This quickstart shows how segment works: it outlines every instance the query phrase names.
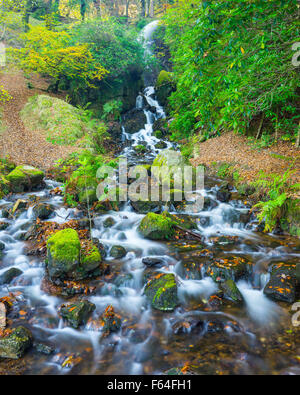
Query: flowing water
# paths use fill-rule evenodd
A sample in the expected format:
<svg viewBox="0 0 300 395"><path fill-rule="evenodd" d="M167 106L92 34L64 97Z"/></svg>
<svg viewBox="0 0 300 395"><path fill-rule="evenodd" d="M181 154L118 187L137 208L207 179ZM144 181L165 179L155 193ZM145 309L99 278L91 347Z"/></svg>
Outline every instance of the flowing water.
<svg viewBox="0 0 300 395"><path fill-rule="evenodd" d="M220 258L232 256L245 258L253 263L253 269L248 281L238 281L238 287L245 300L245 307L229 306L214 310L207 309L207 300L218 291L216 284L202 272L192 270L193 264L205 262L206 258L189 248L198 243L191 241L155 242L144 239L137 233L137 227L144 216L133 211L129 203L125 204L122 210L95 217L92 233L106 248L108 254L106 259L111 268L111 274L90 282L97 290L87 298L97 306L92 318L84 328L77 330L71 328L57 315L58 308L66 299L49 295L40 288L45 274L44 260L26 253L26 244L21 238L34 222L32 207L13 219L0 218L9 226L0 232L0 240L5 245L0 274L12 266L24 272L9 285L0 287L0 297L6 296L10 292L18 294L18 304L14 318L16 323L27 324L32 331L35 341L52 345L55 351L49 355L39 354L34 347L26 354L20 367L23 373L48 374L160 374L171 368L180 368L187 364L200 373L219 373L222 369L226 373L270 373L289 368L293 360L287 352L276 351L276 356L268 355L268 347L274 347L277 332L288 326L290 317L284 307L271 301L264 295L263 290L269 277L268 266L271 262L299 261L299 243L289 238L262 234L254 231L257 224L251 218L248 205L234 198L228 204L217 200L219 180L211 178L206 180L205 190L200 192L211 202L205 209L193 216L197 221L199 234L203 236L203 248ZM130 136L123 127L123 139L126 144L123 153L131 163L150 163L160 151L154 147L160 140L153 136L153 123L156 119L165 117L164 111L155 98L155 88L149 85L137 99L137 107L144 111L146 121L145 128ZM164 263L157 271L177 274L180 305L173 313L162 312L152 309L143 294L143 277L146 267L141 260L146 257L158 258ZM2 209L12 207L16 199L31 200L36 196L41 201L53 205L56 209L50 221L61 223L80 218L84 215L76 209L64 208L62 197L51 195L49 191L61 185L48 179L45 189L38 192L12 196L9 200L1 200L0 205ZM123 323L121 331L103 338L101 327L97 326L97 319L109 304L122 316ZM110 258L110 247L117 244L126 248L127 254L122 260ZM150 51L151 35L158 23L153 22L145 28L146 50ZM143 157L137 155L134 146L146 143L149 152ZM108 229L102 223L109 217L114 217L114 225ZM27 311L25 319L20 315L20 311ZM226 236L221 243L215 238ZM166 142L168 148L172 146L171 142Z"/></svg>

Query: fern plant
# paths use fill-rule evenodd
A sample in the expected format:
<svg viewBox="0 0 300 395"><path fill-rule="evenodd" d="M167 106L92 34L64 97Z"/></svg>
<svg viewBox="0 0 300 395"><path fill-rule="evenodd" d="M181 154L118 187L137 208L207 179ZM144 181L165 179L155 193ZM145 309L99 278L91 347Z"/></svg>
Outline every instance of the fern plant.
<svg viewBox="0 0 300 395"><path fill-rule="evenodd" d="M273 174L266 175L266 174L262 172L258 180L254 184L254 186L262 189L268 200L266 201L261 201L253 207L258 209L259 213L257 217L260 223L265 221L265 225L264 232L272 232L277 226L281 219L285 217L290 205L292 202L292 195L296 192L300 190L300 183L292 184L291 177L294 173L291 166L283 175Z"/></svg>

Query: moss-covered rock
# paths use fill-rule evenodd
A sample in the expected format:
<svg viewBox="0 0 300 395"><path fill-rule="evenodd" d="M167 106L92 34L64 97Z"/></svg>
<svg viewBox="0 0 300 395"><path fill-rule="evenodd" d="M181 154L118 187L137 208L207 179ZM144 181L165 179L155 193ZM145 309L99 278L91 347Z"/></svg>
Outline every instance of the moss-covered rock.
<svg viewBox="0 0 300 395"><path fill-rule="evenodd" d="M239 305L243 304L244 300L242 295L237 287L235 282L231 279L229 279L220 284L220 288L222 291L225 298L230 300Z"/></svg>
<svg viewBox="0 0 300 395"><path fill-rule="evenodd" d="M112 247L110 253L111 256L117 259L120 259L126 256L127 252L125 248L121 246L117 245L116 245Z"/></svg>
<svg viewBox="0 0 300 395"><path fill-rule="evenodd" d="M73 328L77 329L80 325L85 325L88 320L96 308L96 306L88 301L84 300L73 304L63 305L62 305L60 309L60 314Z"/></svg>
<svg viewBox="0 0 300 395"><path fill-rule="evenodd" d="M71 273L73 273L79 267L80 263L80 254L81 246L78 234L75 230L71 229L66 229L58 232L48 239L47 244L48 264L48 268L49 274L51 278L68 277L72 277Z"/></svg>
<svg viewBox="0 0 300 395"><path fill-rule="evenodd" d="M16 268L10 268L2 274L0 276L0 285L6 284L10 284L14 278L18 277L19 276L23 273L20 269Z"/></svg>
<svg viewBox="0 0 300 395"><path fill-rule="evenodd" d="M65 229L55 233L53 236L48 239L47 244L48 269L49 275L52 280L61 279L81 280L95 274L100 274L102 258L100 251L91 241L85 241L85 247L82 248L80 240L77 231L70 229Z"/></svg>
<svg viewBox="0 0 300 395"><path fill-rule="evenodd" d="M210 276L213 280L218 282L231 279L235 281L243 277L245 277L251 272L252 268L251 262L245 261L247 260L241 257L229 256L223 259L217 259L213 262L208 264L206 273Z"/></svg>
<svg viewBox="0 0 300 395"><path fill-rule="evenodd" d="M0 339L0 358L18 359L22 357L25 353L27 349L31 347L32 343L32 335L30 331L24 327L20 326L15 328L12 333L8 336Z"/></svg>
<svg viewBox="0 0 300 395"><path fill-rule="evenodd" d="M144 218L140 224L138 228L138 232L144 237L153 240L168 240L173 237L175 232L172 219L166 216L152 213L148 213Z"/></svg>
<svg viewBox="0 0 300 395"><path fill-rule="evenodd" d="M26 191L30 191L33 188L38 186L42 181L44 177L44 172L31 166L21 165L23 166L18 166L5 177L10 182L10 188L12 192L17 193Z"/></svg>
<svg viewBox="0 0 300 395"><path fill-rule="evenodd" d="M179 303L177 292L177 285L174 274L167 274L161 273L152 278L150 278L145 287L144 293L151 304L153 308L162 311L173 311Z"/></svg>
<svg viewBox="0 0 300 395"><path fill-rule="evenodd" d="M110 228L116 224L116 220L112 217L108 217L104 220L103 224L104 228Z"/></svg>
<svg viewBox="0 0 300 395"><path fill-rule="evenodd" d="M162 70L159 75L156 84L156 91L158 99L161 105L165 106L167 103L168 98L175 89L175 85L173 79L172 73Z"/></svg>

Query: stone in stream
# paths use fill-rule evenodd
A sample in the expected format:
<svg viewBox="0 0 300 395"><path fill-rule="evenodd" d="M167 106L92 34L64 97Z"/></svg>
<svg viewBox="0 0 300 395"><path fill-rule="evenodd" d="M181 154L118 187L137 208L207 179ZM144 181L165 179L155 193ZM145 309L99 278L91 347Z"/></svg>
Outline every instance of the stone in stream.
<svg viewBox="0 0 300 395"><path fill-rule="evenodd" d="M279 301L290 303L294 303L296 296L296 265L292 265L283 263L279 263L273 265L270 279L264 289L264 294L270 298L274 300Z"/></svg>
<svg viewBox="0 0 300 395"><path fill-rule="evenodd" d="M127 252L125 248L121 246L117 245L116 245L111 248L110 254L113 258L120 259L126 256Z"/></svg>
<svg viewBox="0 0 300 395"><path fill-rule="evenodd" d="M0 252L4 250L5 249L5 245L1 240L0 242Z"/></svg>
<svg viewBox="0 0 300 395"><path fill-rule="evenodd" d="M229 185L227 182L223 182L220 187L218 191L217 190L217 195L216 195L218 200L223 203L228 203L231 198L230 186Z"/></svg>
<svg viewBox="0 0 300 395"><path fill-rule="evenodd" d="M296 273L295 271L297 281L298 281L299 284L300 282L300 263L297 263L296 266Z"/></svg>
<svg viewBox="0 0 300 395"><path fill-rule="evenodd" d="M158 142L156 145L155 143L155 148L158 149L163 149L167 148L167 143L163 141Z"/></svg>
<svg viewBox="0 0 300 395"><path fill-rule="evenodd" d="M244 299L241 293L235 283L232 279L229 279L224 282L220 283L220 288L223 293L224 298L229 300L239 305L243 304L244 303Z"/></svg>
<svg viewBox="0 0 300 395"><path fill-rule="evenodd" d="M32 335L30 331L24 327L20 326L12 330L11 334L6 337L0 339L0 358L18 359L22 357L25 353L27 349L31 347L32 343Z"/></svg>
<svg viewBox="0 0 300 395"><path fill-rule="evenodd" d="M116 224L116 220L112 217L109 217L105 219L103 223L104 228L109 228L115 225Z"/></svg>
<svg viewBox="0 0 300 395"><path fill-rule="evenodd" d="M104 312L100 318L103 329L105 335L108 335L109 333L116 332L121 328L122 323L121 316L115 312L113 307L114 306L111 305L107 306Z"/></svg>
<svg viewBox="0 0 300 395"><path fill-rule="evenodd" d="M0 221L0 231L6 230L8 228L9 224L8 222Z"/></svg>
<svg viewBox="0 0 300 395"><path fill-rule="evenodd" d="M146 257L142 259L142 263L146 265L148 267L154 267L158 268L164 266L165 264L164 260L162 258L152 257Z"/></svg>
<svg viewBox="0 0 300 395"><path fill-rule="evenodd" d="M36 343L33 345L35 350L39 353L46 355L51 355L55 350L55 348L46 344L42 343Z"/></svg>
<svg viewBox="0 0 300 395"><path fill-rule="evenodd" d="M159 215L154 213L148 213L143 219L140 224L138 228L138 232L144 237L151 240L167 240L172 239L175 233L172 220L168 217L163 215Z"/></svg>
<svg viewBox="0 0 300 395"><path fill-rule="evenodd" d="M81 325L85 325L92 314L95 311L96 307L94 304L86 300L84 300L79 302L71 304L63 305L60 308L60 313L61 317L69 323L72 327L76 329L80 327Z"/></svg>
<svg viewBox="0 0 300 395"><path fill-rule="evenodd" d="M162 203L160 202L144 201L140 200L134 201L131 200L130 203L131 205L134 210L135 211L140 214L146 214L150 212L159 213L161 213L162 209Z"/></svg>
<svg viewBox="0 0 300 395"><path fill-rule="evenodd" d="M222 259L216 259L211 263L209 263L207 267L206 274L211 277L214 281L218 282L230 279L232 279L235 281L241 278L248 276L252 270L252 266L251 262L247 261L244 258L235 256L229 256Z"/></svg>
<svg viewBox="0 0 300 395"><path fill-rule="evenodd" d="M126 133L132 134L144 128L147 121L146 117L143 110L142 109L138 109L134 109L129 111L125 114L123 116L123 125L125 129Z"/></svg>
<svg viewBox="0 0 300 395"><path fill-rule="evenodd" d="M162 311L172 311L178 306L179 302L177 292L177 285L175 275L171 274L160 273L155 276L149 279L145 287L144 293L151 304L153 308Z"/></svg>
<svg viewBox="0 0 300 395"><path fill-rule="evenodd" d="M44 172L31 166L22 165L18 166L12 171L6 177L10 184L10 188L13 193L18 193L26 191L29 191L38 186L42 183L44 176Z"/></svg>
<svg viewBox="0 0 300 395"><path fill-rule="evenodd" d="M35 206L34 205L33 211L34 217L43 220L48 219L51 215L55 211L53 207L48 204L40 203Z"/></svg>
<svg viewBox="0 0 300 395"><path fill-rule="evenodd" d="M0 275L0 285L9 284L13 281L13 279L19 276L24 273L19 269L14 267L9 269Z"/></svg>
<svg viewBox="0 0 300 395"><path fill-rule="evenodd" d="M99 249L91 242L87 241L87 248L82 248L78 233L72 229L65 229L55 233L55 234L48 239L47 244L47 260L48 258L47 266L50 278L53 280L59 279L60 280L68 279L79 280L86 278L93 274L97 269L101 269L102 258Z"/></svg>

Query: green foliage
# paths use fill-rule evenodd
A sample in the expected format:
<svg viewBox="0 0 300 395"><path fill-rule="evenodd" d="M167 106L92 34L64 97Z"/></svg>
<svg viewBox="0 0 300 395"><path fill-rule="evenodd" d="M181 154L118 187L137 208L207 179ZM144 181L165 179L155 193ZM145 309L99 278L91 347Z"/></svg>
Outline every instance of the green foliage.
<svg viewBox="0 0 300 395"><path fill-rule="evenodd" d="M72 29L72 38L74 43L88 46L97 64L101 64L109 72L108 79L122 78L123 75L131 69L138 67L143 64L143 48L141 44L137 39L137 31L129 26L125 26L112 18L108 19L98 19L89 21L76 25Z"/></svg>
<svg viewBox="0 0 300 395"><path fill-rule="evenodd" d="M274 230L279 223L281 219L285 217L290 205L292 204L292 195L300 190L300 183L292 184L291 177L294 172L288 169L283 175L271 174L266 174L262 172L259 178L253 185L257 188L261 189L266 196L266 201L262 201L255 205L255 208L259 209L258 219L261 222L265 221L265 232Z"/></svg>
<svg viewBox="0 0 300 395"><path fill-rule="evenodd" d="M61 81L67 82L74 81L78 84L94 88L93 84L95 80L101 80L107 72L98 60L94 58L87 44L72 43L71 35L66 31L62 30L58 32L50 30L43 26L31 26L29 31L25 33L21 36L24 42L24 48L18 49L11 49L11 52L19 66L26 71L32 71L48 75L53 78L53 82L48 89L57 92Z"/></svg>
<svg viewBox="0 0 300 395"><path fill-rule="evenodd" d="M163 20L166 30L165 39L171 50L172 60L174 64L174 77L177 83L177 90L170 98L174 120L171 125L172 131L177 138L187 137L195 130L200 131L205 138L225 131L232 130L243 133L256 126L257 120L264 119L263 123L272 132L279 131L290 134L294 138L297 132L299 116L296 103L299 98L297 91L299 75L292 63L293 52L291 48L299 35L297 0L262 0L240 1L224 0L220 1L180 0L175 6L170 8Z"/></svg>
<svg viewBox="0 0 300 395"><path fill-rule="evenodd" d="M112 100L104 104L103 109L103 119L111 120L114 121L120 119L122 107L123 106L122 101L118 100Z"/></svg>

